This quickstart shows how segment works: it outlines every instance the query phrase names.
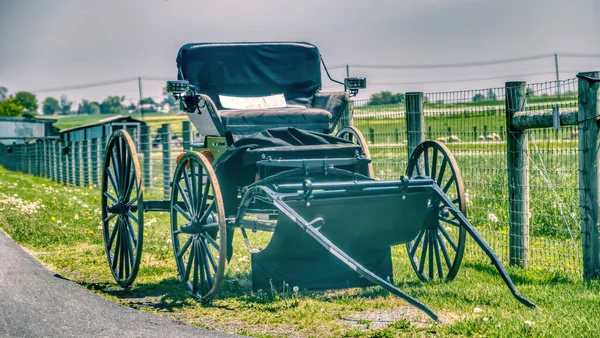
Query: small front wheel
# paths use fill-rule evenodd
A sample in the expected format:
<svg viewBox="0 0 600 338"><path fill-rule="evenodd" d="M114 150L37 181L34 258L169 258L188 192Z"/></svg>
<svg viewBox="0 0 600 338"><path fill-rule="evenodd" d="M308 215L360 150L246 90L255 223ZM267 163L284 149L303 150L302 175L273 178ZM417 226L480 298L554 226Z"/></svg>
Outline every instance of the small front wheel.
<svg viewBox="0 0 600 338"><path fill-rule="evenodd" d="M227 234L223 200L216 176L211 164L204 155L193 152L187 152L180 158L176 167L172 184L171 203L170 209L172 242L179 276L188 292L203 303L210 302L217 294L223 281L227 259Z"/></svg>

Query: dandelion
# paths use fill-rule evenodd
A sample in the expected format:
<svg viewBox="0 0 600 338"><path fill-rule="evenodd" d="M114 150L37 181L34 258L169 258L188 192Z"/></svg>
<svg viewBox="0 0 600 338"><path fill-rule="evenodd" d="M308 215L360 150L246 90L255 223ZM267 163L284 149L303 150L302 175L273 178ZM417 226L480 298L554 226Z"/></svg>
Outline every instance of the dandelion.
<svg viewBox="0 0 600 338"><path fill-rule="evenodd" d="M531 327L535 326L535 322L527 320L523 322L526 323L524 324Z"/></svg>
<svg viewBox="0 0 600 338"><path fill-rule="evenodd" d="M52 216L51 219L51 221L56 221L56 217L54 216Z"/></svg>
<svg viewBox="0 0 600 338"><path fill-rule="evenodd" d="M481 308L477 307L475 307L473 311L475 313L481 313L483 310Z"/></svg>
<svg viewBox="0 0 600 338"><path fill-rule="evenodd" d="M171 244L172 242L171 238L170 240L169 238L167 241L168 244Z"/></svg>
<svg viewBox="0 0 600 338"><path fill-rule="evenodd" d="M74 220L79 220L79 217L76 213L74 216Z"/></svg>
<svg viewBox="0 0 600 338"><path fill-rule="evenodd" d="M489 213L488 216L488 220L492 223L497 223L498 221L498 219L496 215L492 213Z"/></svg>
<svg viewBox="0 0 600 338"><path fill-rule="evenodd" d="M490 320L486 317L484 317L483 320L483 322L487 322L486 323Z"/></svg>
<svg viewBox="0 0 600 338"><path fill-rule="evenodd" d="M94 232L92 230L88 229L87 228L87 233L91 235L94 235Z"/></svg>
<svg viewBox="0 0 600 338"><path fill-rule="evenodd" d="M103 226L101 225L97 227L97 229L102 230L103 228Z"/></svg>
<svg viewBox="0 0 600 338"><path fill-rule="evenodd" d="M298 286L294 286L293 288L293 292L297 294L299 291L299 287Z"/></svg>
<svg viewBox="0 0 600 338"><path fill-rule="evenodd" d="M57 220L56 223L58 224L62 224L62 221L61 220Z"/></svg>

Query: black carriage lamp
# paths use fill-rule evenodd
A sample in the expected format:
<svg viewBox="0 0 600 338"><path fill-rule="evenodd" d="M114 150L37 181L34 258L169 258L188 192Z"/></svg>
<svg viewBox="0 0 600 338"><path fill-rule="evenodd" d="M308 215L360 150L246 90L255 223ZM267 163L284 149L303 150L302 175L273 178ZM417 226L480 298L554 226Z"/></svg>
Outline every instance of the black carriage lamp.
<svg viewBox="0 0 600 338"><path fill-rule="evenodd" d="M201 113L200 108L200 103L201 97L197 93L194 86L189 84L188 80L168 80L166 87L166 91L172 94L175 99L180 101L181 109L189 113L193 113L196 112Z"/></svg>
<svg viewBox="0 0 600 338"><path fill-rule="evenodd" d="M22 112L22 116L23 118L27 118L29 119L33 118L33 115L29 112L27 108L23 108Z"/></svg>
<svg viewBox="0 0 600 338"><path fill-rule="evenodd" d="M339 84L344 85L344 89L349 92L350 96L355 97L360 89L365 89L367 86L366 77L349 77L345 78L343 83L332 78L329 73L324 61L321 56L321 64L322 64L327 76L331 81Z"/></svg>

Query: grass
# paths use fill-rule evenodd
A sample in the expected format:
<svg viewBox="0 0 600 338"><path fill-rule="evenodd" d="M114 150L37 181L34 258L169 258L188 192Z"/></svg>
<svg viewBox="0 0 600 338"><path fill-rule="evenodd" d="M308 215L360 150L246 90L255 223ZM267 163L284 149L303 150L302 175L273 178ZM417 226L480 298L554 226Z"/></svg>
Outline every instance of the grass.
<svg viewBox="0 0 600 338"><path fill-rule="evenodd" d="M234 252L220 296L212 305L202 306L187 296L178 280L169 240L168 215L147 213L143 260L137 282L129 290L122 290L113 282L106 261L99 225L99 191L94 189L59 185L48 180L6 170L0 167L0 227L22 245L56 272L106 297L131 307L164 315L200 326L259 337L282 336L333 336L356 337L431 336L488 336L503 337L526 336L539 337L588 336L600 330L600 282L583 282L578 276L537 269L508 269L520 292L539 305L540 310L532 310L520 305L512 298L494 269L486 262L471 259L465 262L456 279L452 283L441 282L425 283L418 281L409 264L403 247L393 248L395 281L400 288L433 308L444 319L442 324L431 323L401 300L376 287L320 292L266 290L254 294L251 288L249 255L239 235L235 237Z"/></svg>

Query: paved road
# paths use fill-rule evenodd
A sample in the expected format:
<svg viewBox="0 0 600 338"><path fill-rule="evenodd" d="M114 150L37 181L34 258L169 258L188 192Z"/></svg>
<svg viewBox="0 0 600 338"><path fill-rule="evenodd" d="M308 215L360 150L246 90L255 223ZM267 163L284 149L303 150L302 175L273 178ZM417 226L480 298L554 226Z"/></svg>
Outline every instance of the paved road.
<svg viewBox="0 0 600 338"><path fill-rule="evenodd" d="M72 282L56 276L0 231L0 337L173 337L235 337L232 335L203 329L163 317L142 312L114 303Z"/></svg>

